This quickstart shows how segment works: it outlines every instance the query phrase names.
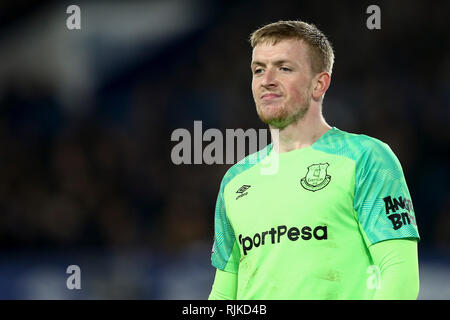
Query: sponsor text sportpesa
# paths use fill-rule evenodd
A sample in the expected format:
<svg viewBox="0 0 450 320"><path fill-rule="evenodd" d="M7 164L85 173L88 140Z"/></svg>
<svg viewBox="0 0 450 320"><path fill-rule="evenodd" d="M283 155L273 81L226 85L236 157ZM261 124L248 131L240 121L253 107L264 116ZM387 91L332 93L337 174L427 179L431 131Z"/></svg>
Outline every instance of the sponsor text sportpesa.
<svg viewBox="0 0 450 320"><path fill-rule="evenodd" d="M270 230L259 233L256 233L253 237L247 236L243 237L241 233L239 236L239 242L242 247L244 255L254 247L258 247L267 243L266 237L269 237L270 244L280 243L281 240L285 235L289 241L296 241L300 238L304 240L309 240L313 238L317 240L325 240L328 238L326 225L320 225L313 228L309 226L305 226L300 229L296 227L292 227L288 229L287 225L281 225L277 227L272 227Z"/></svg>

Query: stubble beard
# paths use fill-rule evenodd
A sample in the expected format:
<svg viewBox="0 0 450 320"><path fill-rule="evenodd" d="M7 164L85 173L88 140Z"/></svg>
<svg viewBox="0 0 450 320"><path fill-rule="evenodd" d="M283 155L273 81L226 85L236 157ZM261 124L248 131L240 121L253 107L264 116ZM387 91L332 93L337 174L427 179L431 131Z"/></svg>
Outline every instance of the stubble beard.
<svg viewBox="0 0 450 320"><path fill-rule="evenodd" d="M257 111L259 118L260 116L261 121L270 126L277 129L282 130L288 126L299 121L304 118L309 109L311 101L311 97L309 95L307 99L301 106L290 112L287 110L282 110L281 115L277 116L270 117L266 117L262 112L260 107L257 107Z"/></svg>

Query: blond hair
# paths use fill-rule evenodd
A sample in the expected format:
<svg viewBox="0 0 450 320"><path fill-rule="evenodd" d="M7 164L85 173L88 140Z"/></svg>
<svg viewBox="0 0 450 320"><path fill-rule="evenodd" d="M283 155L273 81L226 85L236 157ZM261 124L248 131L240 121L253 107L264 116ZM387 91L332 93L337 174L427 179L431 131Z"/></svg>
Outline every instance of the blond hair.
<svg viewBox="0 0 450 320"><path fill-rule="evenodd" d="M334 62L334 53L331 44L324 34L313 24L309 24L305 22L296 20L290 21L280 21L268 24L253 32L250 36L250 42L253 49L259 44L268 42L275 46L279 41L289 39L296 39L303 40L309 47L309 55L311 62L311 70L315 73L319 73L325 71L331 74Z"/></svg>

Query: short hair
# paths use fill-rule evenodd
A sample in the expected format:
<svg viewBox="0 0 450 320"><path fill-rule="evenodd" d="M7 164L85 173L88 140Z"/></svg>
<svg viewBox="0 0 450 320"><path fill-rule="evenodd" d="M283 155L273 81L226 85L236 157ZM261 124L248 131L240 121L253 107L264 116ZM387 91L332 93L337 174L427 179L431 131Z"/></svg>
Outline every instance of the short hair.
<svg viewBox="0 0 450 320"><path fill-rule="evenodd" d="M327 38L314 24L310 24L299 20L291 20L287 21L280 21L268 24L254 31L250 36L250 42L253 49L259 44L267 42L273 45L277 44L279 41L289 39L297 39L302 40L309 45L309 55L311 62L311 70L315 73L319 73L325 71L331 74L334 62L334 52L331 44Z"/></svg>

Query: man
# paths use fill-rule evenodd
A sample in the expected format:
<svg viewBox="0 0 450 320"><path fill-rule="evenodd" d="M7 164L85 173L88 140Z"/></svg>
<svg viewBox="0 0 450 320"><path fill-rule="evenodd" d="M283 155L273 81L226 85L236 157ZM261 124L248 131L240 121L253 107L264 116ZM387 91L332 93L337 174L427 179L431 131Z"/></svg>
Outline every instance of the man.
<svg viewBox="0 0 450 320"><path fill-rule="evenodd" d="M257 161L249 161L250 157L245 158L229 169L221 183L215 211L215 238L211 262L217 269L209 299L416 299L419 291L417 244L419 237L411 199L399 161L386 144L368 136L347 133L327 124L322 115L322 101L330 83L334 57L332 48L325 35L313 25L298 21L281 21L261 27L251 35L252 55L251 69L253 74L252 89L258 115L269 126L272 136L272 143L257 153ZM278 161L278 170L272 175L262 174L261 168L263 160Z"/></svg>

